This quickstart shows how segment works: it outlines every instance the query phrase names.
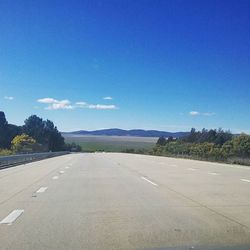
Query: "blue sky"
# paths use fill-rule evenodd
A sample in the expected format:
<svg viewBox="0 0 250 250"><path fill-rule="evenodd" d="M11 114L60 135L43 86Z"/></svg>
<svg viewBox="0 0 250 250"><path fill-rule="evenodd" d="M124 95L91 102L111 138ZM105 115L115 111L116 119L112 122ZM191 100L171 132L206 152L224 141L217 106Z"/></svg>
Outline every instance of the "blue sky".
<svg viewBox="0 0 250 250"><path fill-rule="evenodd" d="M33 114L52 120L62 132L79 129L95 129L115 127L129 129L134 128L155 129L171 131L184 131L194 127L200 129L204 127L230 129L234 132L250 132L250 2L241 0L228 1L144 0L70 1L63 0L57 1L0 1L0 110L5 111L9 123L23 124L24 119Z"/></svg>

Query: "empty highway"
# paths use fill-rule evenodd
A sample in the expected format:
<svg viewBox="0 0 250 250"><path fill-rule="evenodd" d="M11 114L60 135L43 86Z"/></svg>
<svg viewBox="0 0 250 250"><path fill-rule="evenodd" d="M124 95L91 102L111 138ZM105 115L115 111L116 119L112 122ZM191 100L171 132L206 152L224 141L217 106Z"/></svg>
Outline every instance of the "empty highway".
<svg viewBox="0 0 250 250"><path fill-rule="evenodd" d="M71 154L0 170L0 249L36 250L45 249L87 249L91 250L100 249L177 249L223 249L250 249L250 167L161 157L115 153Z"/></svg>

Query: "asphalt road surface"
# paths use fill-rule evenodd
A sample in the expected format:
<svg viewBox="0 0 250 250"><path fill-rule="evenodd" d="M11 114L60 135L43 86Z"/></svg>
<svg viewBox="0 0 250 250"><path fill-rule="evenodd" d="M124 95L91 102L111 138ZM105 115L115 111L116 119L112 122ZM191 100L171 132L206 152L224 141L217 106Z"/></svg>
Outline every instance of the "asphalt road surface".
<svg viewBox="0 0 250 250"><path fill-rule="evenodd" d="M243 250L250 249L250 167L169 158L117 153L97 153L95 154L74 154L57 157L1 170L0 175L0 249L30 249L34 250L47 249L105 249L109 250L128 249L204 249L231 249Z"/></svg>

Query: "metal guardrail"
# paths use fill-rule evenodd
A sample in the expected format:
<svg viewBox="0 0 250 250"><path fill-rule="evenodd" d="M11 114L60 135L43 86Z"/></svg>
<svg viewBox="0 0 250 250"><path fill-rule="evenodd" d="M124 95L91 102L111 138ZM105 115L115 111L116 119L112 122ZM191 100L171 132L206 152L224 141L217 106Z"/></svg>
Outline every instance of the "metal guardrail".
<svg viewBox="0 0 250 250"><path fill-rule="evenodd" d="M34 161L40 160L53 157L64 155L70 153L67 151L63 151L59 152L50 152L42 153L24 154L16 155L4 156L0 156L0 169L15 165L21 164Z"/></svg>

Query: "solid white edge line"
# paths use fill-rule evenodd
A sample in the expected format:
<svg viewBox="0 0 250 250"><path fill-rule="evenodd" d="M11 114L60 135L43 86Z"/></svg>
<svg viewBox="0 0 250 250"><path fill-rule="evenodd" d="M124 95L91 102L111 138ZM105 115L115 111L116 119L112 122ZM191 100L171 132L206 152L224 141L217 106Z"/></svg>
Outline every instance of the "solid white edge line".
<svg viewBox="0 0 250 250"><path fill-rule="evenodd" d="M241 181L248 182L250 183L250 180L246 179L240 179Z"/></svg>
<svg viewBox="0 0 250 250"><path fill-rule="evenodd" d="M10 225L25 211L22 209L16 209L18 210L14 210L7 216L1 221L0 220L0 224L6 224Z"/></svg>
<svg viewBox="0 0 250 250"><path fill-rule="evenodd" d="M140 178L150 183L155 186L157 186L159 185L155 183L144 177L142 177Z"/></svg>
<svg viewBox="0 0 250 250"><path fill-rule="evenodd" d="M41 193L45 192L48 188L49 187L41 187L35 192L37 193Z"/></svg>

